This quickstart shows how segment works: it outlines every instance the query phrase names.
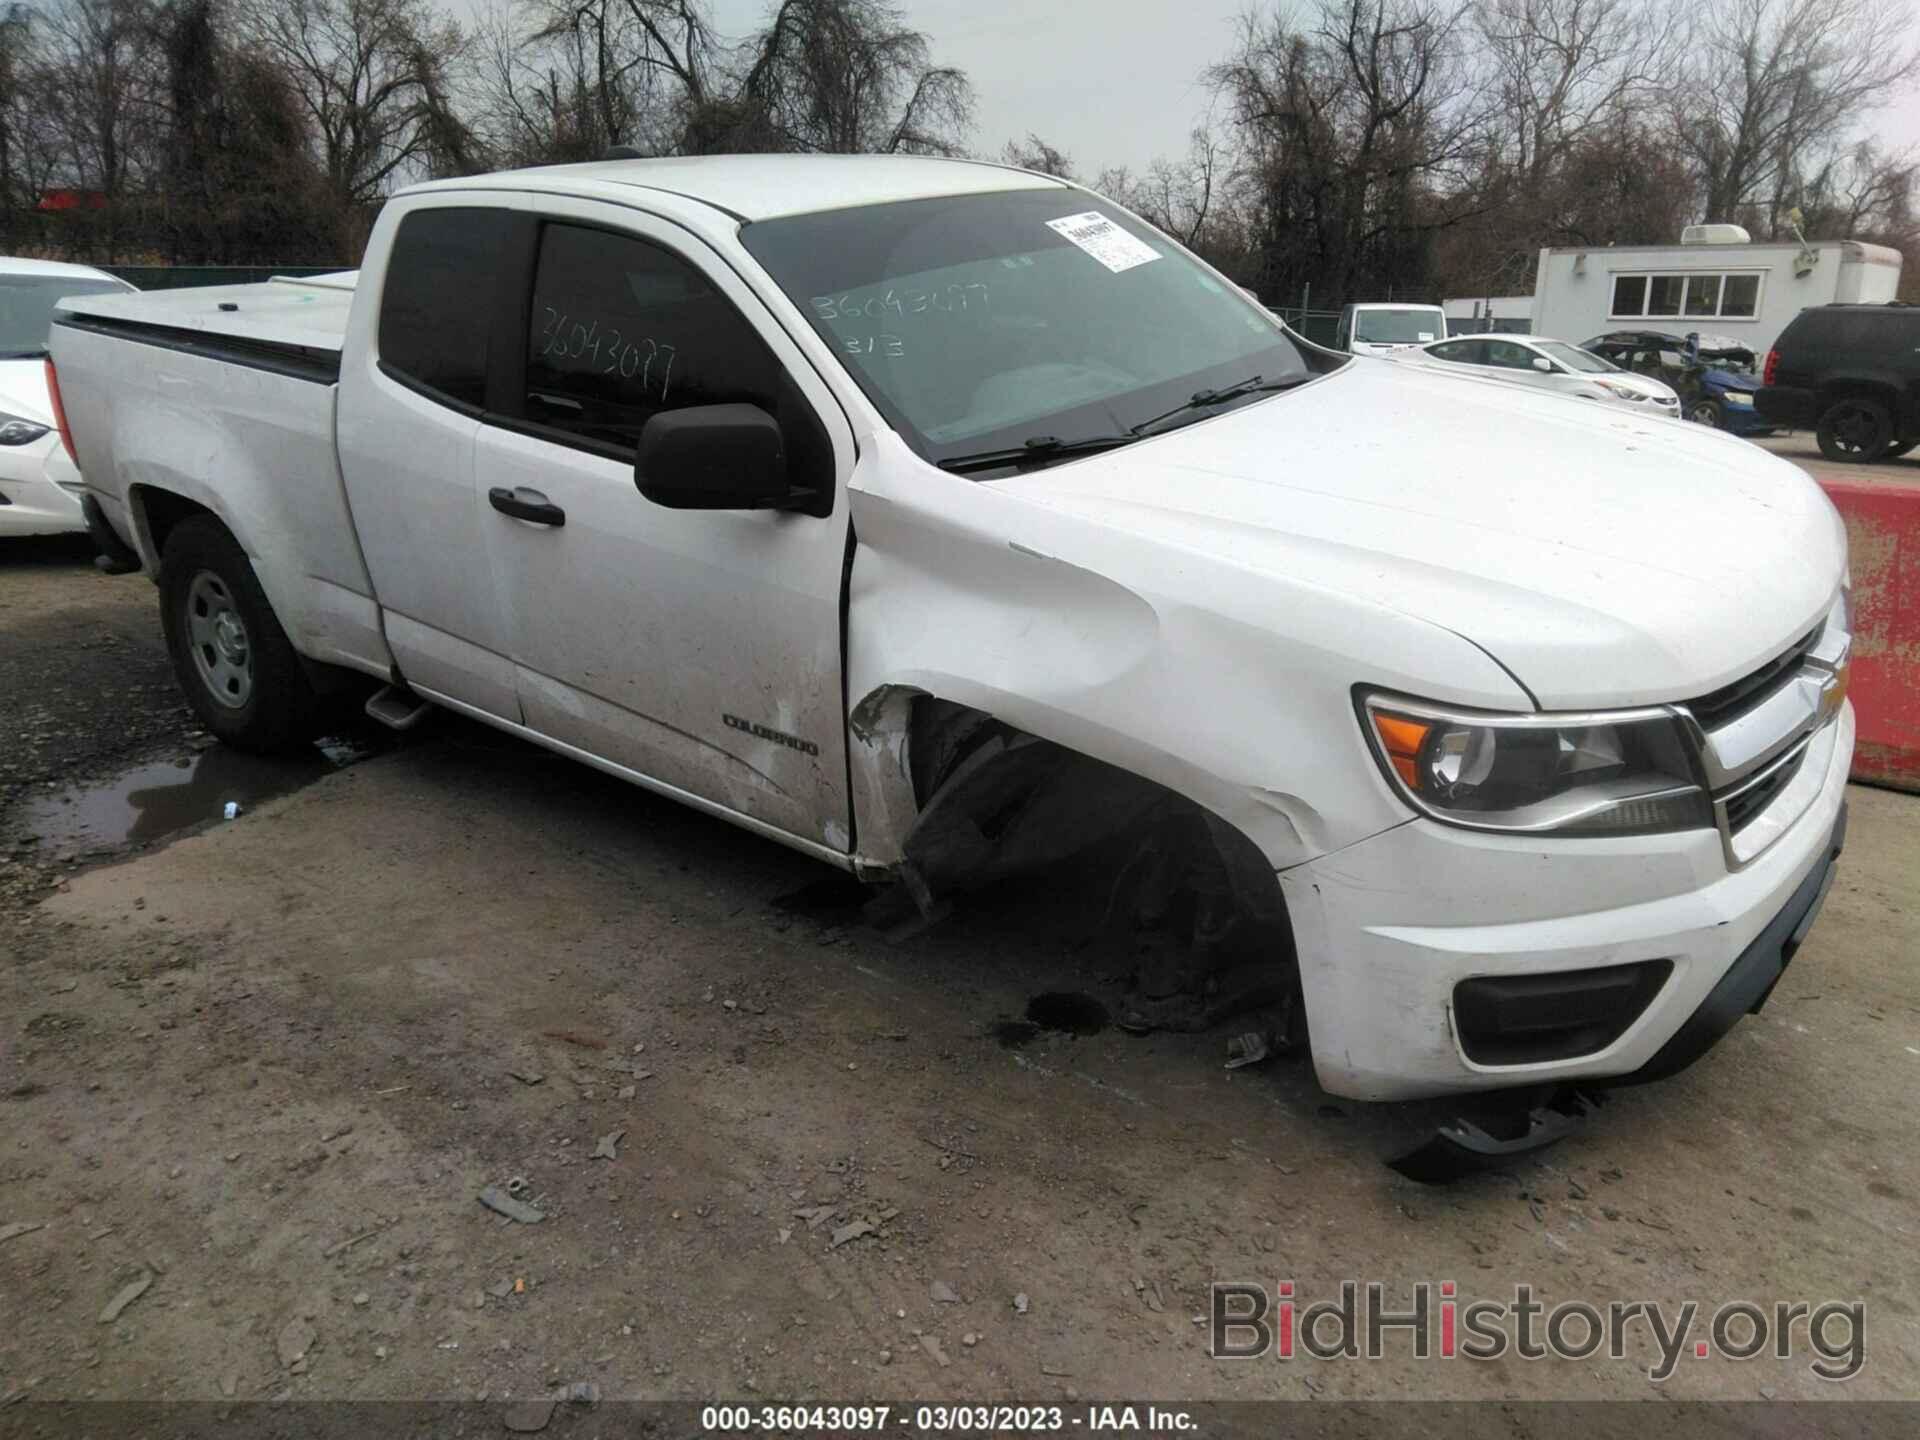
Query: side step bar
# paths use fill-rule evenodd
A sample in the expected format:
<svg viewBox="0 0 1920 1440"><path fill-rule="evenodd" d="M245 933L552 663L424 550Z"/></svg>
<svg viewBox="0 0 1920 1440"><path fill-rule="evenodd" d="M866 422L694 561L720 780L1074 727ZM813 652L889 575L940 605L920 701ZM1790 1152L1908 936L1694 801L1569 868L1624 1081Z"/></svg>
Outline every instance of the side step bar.
<svg viewBox="0 0 1920 1440"><path fill-rule="evenodd" d="M364 709L368 716L393 730L404 731L411 729L434 708L431 702L422 698L403 685L390 684L383 687L367 700Z"/></svg>

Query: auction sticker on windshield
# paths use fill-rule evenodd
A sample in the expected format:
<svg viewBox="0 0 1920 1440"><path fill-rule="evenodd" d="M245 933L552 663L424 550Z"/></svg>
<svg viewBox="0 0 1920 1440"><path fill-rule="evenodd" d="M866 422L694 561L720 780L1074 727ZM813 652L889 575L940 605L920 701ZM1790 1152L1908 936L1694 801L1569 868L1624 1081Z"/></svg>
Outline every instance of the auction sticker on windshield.
<svg viewBox="0 0 1920 1440"><path fill-rule="evenodd" d="M1159 252L1127 232L1099 212L1085 212L1045 222L1048 226L1116 274L1160 258Z"/></svg>

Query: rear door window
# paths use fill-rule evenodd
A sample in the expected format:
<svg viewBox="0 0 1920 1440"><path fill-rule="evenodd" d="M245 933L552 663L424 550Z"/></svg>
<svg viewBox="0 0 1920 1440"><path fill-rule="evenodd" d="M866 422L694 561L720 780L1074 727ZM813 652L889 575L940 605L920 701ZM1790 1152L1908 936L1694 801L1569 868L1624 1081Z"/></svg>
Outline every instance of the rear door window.
<svg viewBox="0 0 1920 1440"><path fill-rule="evenodd" d="M391 248L382 289L377 346L381 366L389 375L434 398L477 411L485 402L488 353L500 258L506 253L515 215L503 208L451 207L414 211L402 220Z"/></svg>

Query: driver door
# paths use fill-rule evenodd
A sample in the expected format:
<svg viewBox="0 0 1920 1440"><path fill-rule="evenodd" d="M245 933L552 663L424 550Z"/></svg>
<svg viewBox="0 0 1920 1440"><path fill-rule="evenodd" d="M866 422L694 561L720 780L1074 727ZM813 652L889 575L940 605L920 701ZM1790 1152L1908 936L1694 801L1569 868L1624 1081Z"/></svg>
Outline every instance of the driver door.
<svg viewBox="0 0 1920 1440"><path fill-rule="evenodd" d="M478 489L526 727L680 798L703 802L753 826L842 854L850 850L840 618L849 531L843 485L855 459L851 430L825 385L729 265L685 230L626 208L543 196L525 244L523 329L477 440ZM745 402L767 409L780 423L790 470L821 476L823 513L672 509L649 501L635 486L635 443L650 416L682 407Z"/></svg>

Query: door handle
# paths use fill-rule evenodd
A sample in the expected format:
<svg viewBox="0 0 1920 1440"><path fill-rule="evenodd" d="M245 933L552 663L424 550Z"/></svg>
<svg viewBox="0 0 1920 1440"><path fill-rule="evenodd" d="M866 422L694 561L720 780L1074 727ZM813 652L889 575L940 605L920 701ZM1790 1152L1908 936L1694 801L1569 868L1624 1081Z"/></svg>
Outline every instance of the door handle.
<svg viewBox="0 0 1920 1440"><path fill-rule="evenodd" d="M512 517L538 524L557 527L565 524L565 513L562 508L551 503L541 491L525 487L492 487L489 491L489 502L496 511Z"/></svg>

